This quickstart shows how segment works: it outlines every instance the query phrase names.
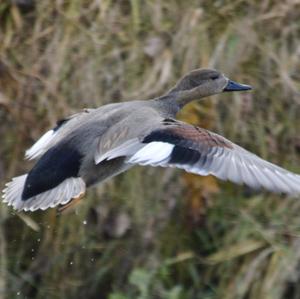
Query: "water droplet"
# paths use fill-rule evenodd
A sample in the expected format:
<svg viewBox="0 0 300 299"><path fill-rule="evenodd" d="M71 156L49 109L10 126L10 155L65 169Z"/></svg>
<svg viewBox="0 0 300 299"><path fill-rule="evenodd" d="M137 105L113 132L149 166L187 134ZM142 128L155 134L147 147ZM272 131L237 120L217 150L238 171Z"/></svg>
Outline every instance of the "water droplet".
<svg viewBox="0 0 300 299"><path fill-rule="evenodd" d="M86 225L87 223L86 219L85 221L84 219L83 224Z"/></svg>
<svg viewBox="0 0 300 299"><path fill-rule="evenodd" d="M72 262L71 260L70 265L73 265L73 261Z"/></svg>
<svg viewBox="0 0 300 299"><path fill-rule="evenodd" d="M18 297L21 293L19 290L17 293L17 295Z"/></svg>

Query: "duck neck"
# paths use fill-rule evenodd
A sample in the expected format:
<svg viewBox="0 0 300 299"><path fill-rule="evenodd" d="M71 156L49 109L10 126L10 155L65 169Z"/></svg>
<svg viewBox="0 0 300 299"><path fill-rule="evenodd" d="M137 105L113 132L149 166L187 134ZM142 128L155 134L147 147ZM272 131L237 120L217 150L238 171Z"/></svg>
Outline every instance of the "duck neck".
<svg viewBox="0 0 300 299"><path fill-rule="evenodd" d="M173 96L173 100L179 108L180 109L182 109L184 106L197 99L200 99L199 93L197 91L185 90L187 91L183 91L175 92Z"/></svg>
<svg viewBox="0 0 300 299"><path fill-rule="evenodd" d="M153 102L156 109L166 117L175 117L177 113L178 113L180 109L179 107L172 99L169 95L164 95L154 99Z"/></svg>
<svg viewBox="0 0 300 299"><path fill-rule="evenodd" d="M187 104L193 101L198 98L200 96L196 96L190 93L190 91L183 91L179 92L170 92L154 100L159 105L160 109L160 110L165 112L171 116L176 116L177 113Z"/></svg>

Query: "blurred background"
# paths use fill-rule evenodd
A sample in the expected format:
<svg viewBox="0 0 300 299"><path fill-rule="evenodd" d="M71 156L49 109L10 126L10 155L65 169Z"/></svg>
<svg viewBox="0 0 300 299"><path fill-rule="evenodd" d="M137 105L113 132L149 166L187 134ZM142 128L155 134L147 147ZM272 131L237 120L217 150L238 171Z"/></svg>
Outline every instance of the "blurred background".
<svg viewBox="0 0 300 299"><path fill-rule="evenodd" d="M11 177L27 172L34 163L24 160L24 151L58 120L87 107L95 107L112 102L153 98L165 92L185 73L198 67L212 67L220 70L233 80L252 85L255 89L249 93L224 94L191 104L179 115L181 119L213 130L261 156L300 174L300 4L297 0L275 1L218 0L214 1L178 0L79 0L67 1L1 0L0 8L0 189ZM190 299L259 299L300 298L300 201L263 192L256 193L244 187L222 182L210 177L198 177L179 170L137 167L91 190L75 212L59 216L54 208L45 212L17 213L0 203L0 298L27 298Z"/></svg>

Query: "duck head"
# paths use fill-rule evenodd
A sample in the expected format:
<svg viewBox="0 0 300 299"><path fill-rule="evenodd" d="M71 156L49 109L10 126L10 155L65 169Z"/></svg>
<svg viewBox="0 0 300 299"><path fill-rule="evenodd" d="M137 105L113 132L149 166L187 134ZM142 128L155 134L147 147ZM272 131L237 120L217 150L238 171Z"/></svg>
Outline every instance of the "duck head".
<svg viewBox="0 0 300 299"><path fill-rule="evenodd" d="M212 95L217 94L224 92L237 91L244 91L253 89L248 85L237 83L229 79L223 74L216 70L210 69L197 69L192 71L179 80L175 86L169 91L168 95L175 97L175 100L180 107L182 107L191 101Z"/></svg>

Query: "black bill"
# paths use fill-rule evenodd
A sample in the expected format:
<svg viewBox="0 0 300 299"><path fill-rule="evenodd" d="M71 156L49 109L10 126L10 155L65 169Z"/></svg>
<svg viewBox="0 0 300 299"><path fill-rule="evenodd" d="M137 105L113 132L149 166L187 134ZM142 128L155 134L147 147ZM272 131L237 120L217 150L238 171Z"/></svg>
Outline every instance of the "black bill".
<svg viewBox="0 0 300 299"><path fill-rule="evenodd" d="M227 85L225 87L223 91L228 91L226 92L233 91L240 91L251 90L252 88L251 86L243 84L240 84L233 81L229 80Z"/></svg>

